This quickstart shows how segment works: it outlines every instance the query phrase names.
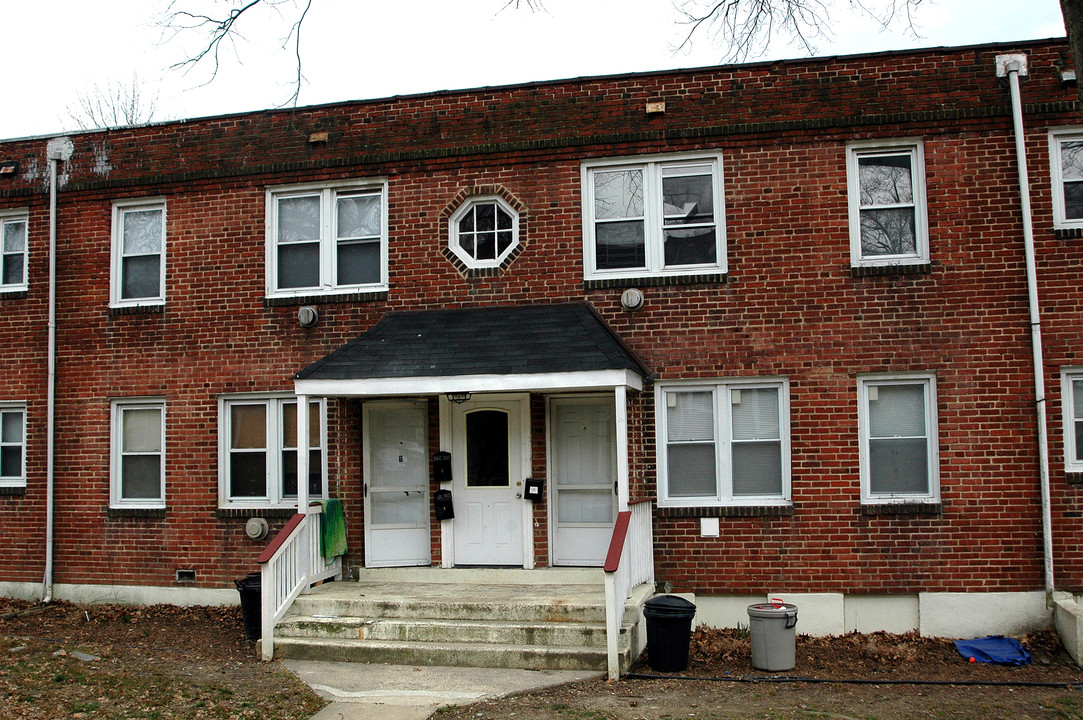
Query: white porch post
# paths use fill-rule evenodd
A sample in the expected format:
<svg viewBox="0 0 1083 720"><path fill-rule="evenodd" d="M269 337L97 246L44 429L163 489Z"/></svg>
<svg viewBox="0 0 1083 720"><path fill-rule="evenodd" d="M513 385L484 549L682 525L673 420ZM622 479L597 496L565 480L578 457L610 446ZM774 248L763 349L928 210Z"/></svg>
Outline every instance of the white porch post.
<svg viewBox="0 0 1083 720"><path fill-rule="evenodd" d="M296 416L297 422L297 491L298 513L307 514L309 503L308 481L309 471L309 397L305 395L298 395Z"/></svg>
<svg viewBox="0 0 1083 720"><path fill-rule="evenodd" d="M618 511L628 511L630 497L629 478L629 456L627 397L627 387L618 384L615 388L616 448L617 490L618 502Z"/></svg>

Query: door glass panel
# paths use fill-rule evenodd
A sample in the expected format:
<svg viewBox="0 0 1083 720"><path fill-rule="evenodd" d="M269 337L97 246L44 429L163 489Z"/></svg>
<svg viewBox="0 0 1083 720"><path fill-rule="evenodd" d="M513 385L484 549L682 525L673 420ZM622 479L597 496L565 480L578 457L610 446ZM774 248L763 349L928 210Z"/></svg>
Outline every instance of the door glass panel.
<svg viewBox="0 0 1083 720"><path fill-rule="evenodd" d="M573 490L561 489L558 493L558 515L561 525L572 523L610 524L614 521L613 512L614 507L612 490L607 488L600 490Z"/></svg>
<svg viewBox="0 0 1083 720"><path fill-rule="evenodd" d="M374 407L370 410L368 431L372 473L369 483L372 488L420 488L427 486L428 478L426 439L426 410L411 407L381 408Z"/></svg>
<svg viewBox="0 0 1083 720"><path fill-rule="evenodd" d="M467 487L508 487L510 482L508 449L509 423L508 413L500 410L478 410L466 414Z"/></svg>
<svg viewBox="0 0 1083 720"><path fill-rule="evenodd" d="M419 491L387 491L370 493L369 499L371 516L371 523L378 525L401 524L419 525L427 521L428 504L418 501L423 494Z"/></svg>

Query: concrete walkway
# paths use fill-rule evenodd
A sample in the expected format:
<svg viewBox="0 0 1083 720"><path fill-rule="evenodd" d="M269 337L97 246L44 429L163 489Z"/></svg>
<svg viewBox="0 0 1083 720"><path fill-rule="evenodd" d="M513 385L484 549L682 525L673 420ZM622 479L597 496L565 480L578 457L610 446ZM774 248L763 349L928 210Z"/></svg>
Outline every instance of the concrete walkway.
<svg viewBox="0 0 1083 720"><path fill-rule="evenodd" d="M300 679L311 686L321 697L331 700L332 704L315 715L311 720L425 720L440 706L452 704L466 704L518 692L557 685L598 676L596 671L538 671L528 670L450 667L432 667L294 660L285 660L284 665Z"/></svg>

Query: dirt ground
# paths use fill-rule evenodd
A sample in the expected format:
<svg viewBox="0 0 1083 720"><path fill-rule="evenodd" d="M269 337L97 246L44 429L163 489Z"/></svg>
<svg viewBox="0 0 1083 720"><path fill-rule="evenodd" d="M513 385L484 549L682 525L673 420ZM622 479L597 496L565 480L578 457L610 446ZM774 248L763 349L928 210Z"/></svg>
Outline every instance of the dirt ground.
<svg viewBox="0 0 1083 720"><path fill-rule="evenodd" d="M438 720L626 720L764 718L900 719L907 718L1083 718L1083 673L1068 657L1051 631L1021 638L1035 659L1030 666L1010 667L966 662L950 642L886 634L797 639L797 664L793 671L772 674L752 669L748 639L731 630L700 630L694 634L690 666L680 676L711 679L629 678L613 683L600 679L437 712ZM80 606L59 602L44 609L31 603L0 600L0 720L69 718L110 720L208 718L230 720L308 718L325 704L276 662L264 663L255 658L254 644L244 638L239 608ZM633 673L655 675L644 661ZM799 676L816 682L771 681ZM935 682L940 684L891 684L901 681Z"/></svg>

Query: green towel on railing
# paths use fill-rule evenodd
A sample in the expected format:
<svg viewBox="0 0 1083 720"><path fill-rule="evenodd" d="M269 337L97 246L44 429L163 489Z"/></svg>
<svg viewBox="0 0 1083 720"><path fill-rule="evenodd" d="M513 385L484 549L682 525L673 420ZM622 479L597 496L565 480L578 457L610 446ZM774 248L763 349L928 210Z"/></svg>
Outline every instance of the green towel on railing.
<svg viewBox="0 0 1083 720"><path fill-rule="evenodd" d="M346 532L342 502L338 499L321 500L322 512L320 518L321 542L321 551L324 558L329 561L345 553L347 549Z"/></svg>

